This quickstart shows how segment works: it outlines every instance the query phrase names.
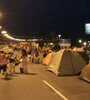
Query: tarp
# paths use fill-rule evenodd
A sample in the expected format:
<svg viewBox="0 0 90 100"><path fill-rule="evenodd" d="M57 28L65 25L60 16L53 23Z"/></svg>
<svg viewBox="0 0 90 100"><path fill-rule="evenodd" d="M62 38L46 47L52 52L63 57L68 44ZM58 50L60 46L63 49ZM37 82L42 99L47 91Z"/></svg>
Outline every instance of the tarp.
<svg viewBox="0 0 90 100"><path fill-rule="evenodd" d="M31 43L27 42L20 42L19 45L29 45Z"/></svg>
<svg viewBox="0 0 90 100"><path fill-rule="evenodd" d="M81 78L89 82L90 82L90 64L87 65L83 68L81 72L80 77Z"/></svg>
<svg viewBox="0 0 90 100"><path fill-rule="evenodd" d="M49 53L43 60L43 64L48 65L52 57L55 53L53 52L51 53Z"/></svg>
<svg viewBox="0 0 90 100"><path fill-rule="evenodd" d="M79 73L80 73L80 72L82 69L86 64L86 63L79 53L76 52L71 50L67 50L63 49L63 50L58 51L52 58L48 66L47 70L49 70L53 72L57 75L75 75Z"/></svg>

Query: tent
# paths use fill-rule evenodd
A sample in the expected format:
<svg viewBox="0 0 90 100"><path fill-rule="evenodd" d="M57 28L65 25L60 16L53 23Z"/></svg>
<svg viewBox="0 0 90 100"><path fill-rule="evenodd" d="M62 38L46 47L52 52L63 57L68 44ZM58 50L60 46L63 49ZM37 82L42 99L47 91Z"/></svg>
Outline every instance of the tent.
<svg viewBox="0 0 90 100"><path fill-rule="evenodd" d="M86 62L88 65L89 61L89 56L85 53L87 52L78 52L83 58Z"/></svg>
<svg viewBox="0 0 90 100"><path fill-rule="evenodd" d="M75 52L76 51L61 49L63 50L58 51L52 58L48 66L47 70L54 72L56 75L75 75L79 73L80 73L80 72L82 69L86 64L86 63L79 53Z"/></svg>
<svg viewBox="0 0 90 100"><path fill-rule="evenodd" d="M81 78L89 82L90 82L90 63L84 67L81 72L80 77Z"/></svg>
<svg viewBox="0 0 90 100"><path fill-rule="evenodd" d="M30 45L30 43L25 41L24 42L20 42L19 45Z"/></svg>
<svg viewBox="0 0 90 100"><path fill-rule="evenodd" d="M51 52L53 53L49 53L43 60L43 64L48 65L52 57L55 53Z"/></svg>

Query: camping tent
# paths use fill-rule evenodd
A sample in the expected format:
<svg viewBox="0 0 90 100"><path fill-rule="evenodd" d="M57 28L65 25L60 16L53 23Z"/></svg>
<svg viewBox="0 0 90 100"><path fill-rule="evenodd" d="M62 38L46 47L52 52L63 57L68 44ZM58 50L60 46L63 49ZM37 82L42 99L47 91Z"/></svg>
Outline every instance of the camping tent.
<svg viewBox="0 0 90 100"><path fill-rule="evenodd" d="M49 70L53 72L57 75L74 75L78 74L81 70L86 64L86 63L79 53L76 52L71 50L67 50L63 49L63 50L58 51L52 58L48 66L47 70Z"/></svg>
<svg viewBox="0 0 90 100"><path fill-rule="evenodd" d="M30 43L25 41L24 42L20 42L19 45L30 45Z"/></svg>
<svg viewBox="0 0 90 100"><path fill-rule="evenodd" d="M55 53L53 52L51 53L49 53L43 60L43 64L48 65L52 57Z"/></svg>
<svg viewBox="0 0 90 100"><path fill-rule="evenodd" d="M85 53L87 52L78 52L83 58L86 62L88 65L89 61L89 56Z"/></svg>
<svg viewBox="0 0 90 100"><path fill-rule="evenodd" d="M80 77L81 78L89 82L90 82L90 64L87 65L83 68L81 72Z"/></svg>

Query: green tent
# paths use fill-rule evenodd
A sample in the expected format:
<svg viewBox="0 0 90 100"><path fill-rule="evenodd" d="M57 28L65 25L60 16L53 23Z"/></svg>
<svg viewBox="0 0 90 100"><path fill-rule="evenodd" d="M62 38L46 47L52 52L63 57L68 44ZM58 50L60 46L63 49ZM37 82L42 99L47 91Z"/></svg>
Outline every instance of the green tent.
<svg viewBox="0 0 90 100"><path fill-rule="evenodd" d="M82 69L86 64L85 60L82 58L80 54L76 52L71 50L67 50L63 49L63 50L58 51L52 58L48 66L47 70L54 72L56 75L75 75L79 73L80 73L80 72Z"/></svg>

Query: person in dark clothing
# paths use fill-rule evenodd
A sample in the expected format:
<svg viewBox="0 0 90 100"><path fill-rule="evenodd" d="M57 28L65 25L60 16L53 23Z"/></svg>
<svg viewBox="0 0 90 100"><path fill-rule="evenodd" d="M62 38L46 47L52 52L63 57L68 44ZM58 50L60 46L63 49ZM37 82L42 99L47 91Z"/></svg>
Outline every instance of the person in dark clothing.
<svg viewBox="0 0 90 100"><path fill-rule="evenodd" d="M27 57L27 53L25 49L22 49L22 57Z"/></svg>
<svg viewBox="0 0 90 100"><path fill-rule="evenodd" d="M43 55L44 59L47 55L47 51L45 51Z"/></svg>

